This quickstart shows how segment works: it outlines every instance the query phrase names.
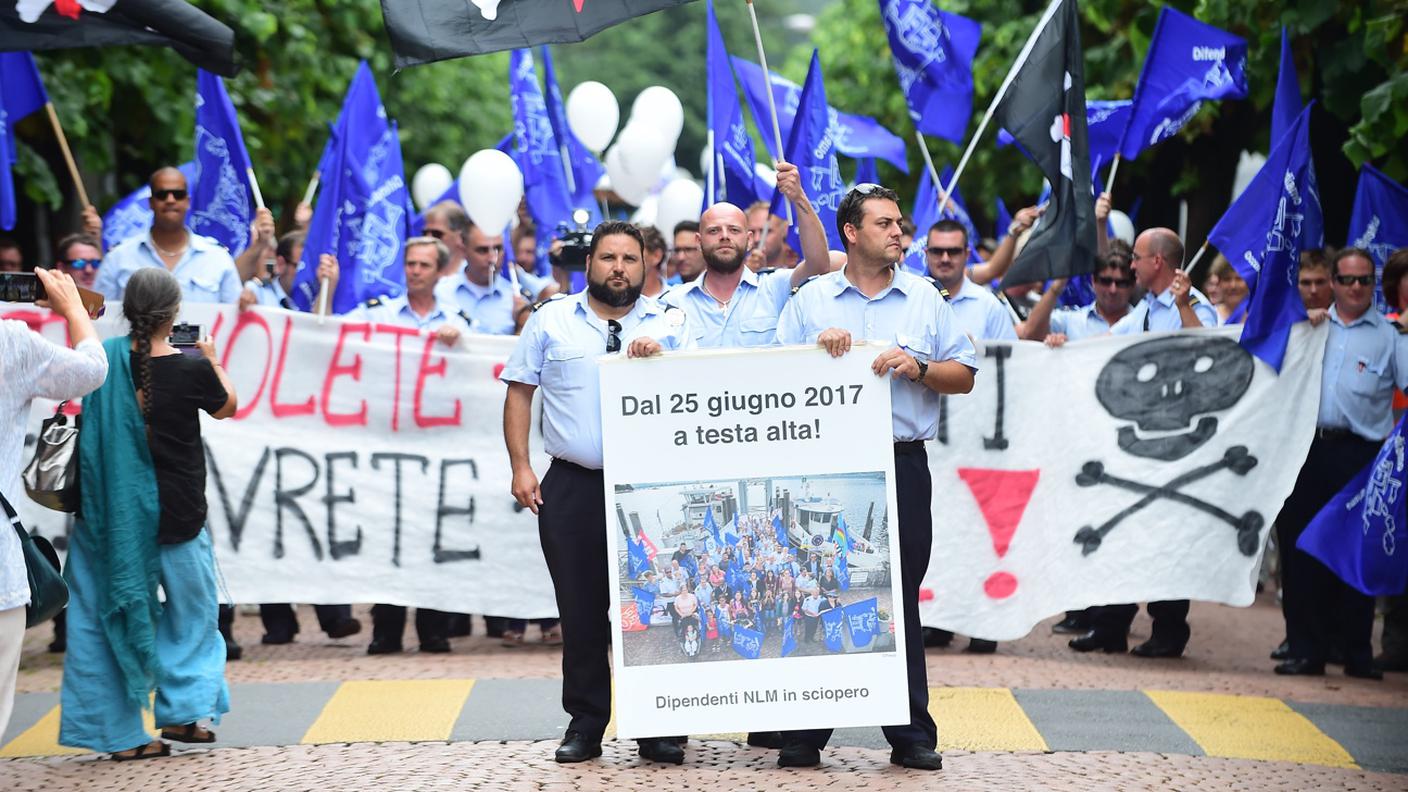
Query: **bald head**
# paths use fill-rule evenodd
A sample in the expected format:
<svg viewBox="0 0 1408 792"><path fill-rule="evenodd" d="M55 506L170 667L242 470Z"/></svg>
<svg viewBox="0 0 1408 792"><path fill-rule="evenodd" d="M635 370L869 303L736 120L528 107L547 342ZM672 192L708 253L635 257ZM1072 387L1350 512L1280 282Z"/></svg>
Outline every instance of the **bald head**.
<svg viewBox="0 0 1408 792"><path fill-rule="evenodd" d="M751 246L751 237L745 212L734 204L722 202L713 205L703 213L700 223L699 235L701 252L706 266L710 271L722 274L736 273L742 265Z"/></svg>
<svg viewBox="0 0 1408 792"><path fill-rule="evenodd" d="M1174 272L1183 267L1184 245L1175 232L1167 228L1151 228L1141 233L1135 240L1132 263L1139 286L1160 294L1172 282Z"/></svg>

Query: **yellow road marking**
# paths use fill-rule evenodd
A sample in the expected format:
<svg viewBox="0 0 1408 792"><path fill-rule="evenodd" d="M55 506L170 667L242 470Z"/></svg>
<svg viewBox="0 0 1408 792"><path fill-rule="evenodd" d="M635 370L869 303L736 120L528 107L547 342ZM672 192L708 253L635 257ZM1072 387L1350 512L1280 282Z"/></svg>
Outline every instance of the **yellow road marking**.
<svg viewBox="0 0 1408 792"><path fill-rule="evenodd" d="M302 743L375 742L397 741L432 741L447 740L473 686L475 680L368 680L343 682L303 737Z"/></svg>
<svg viewBox="0 0 1408 792"><path fill-rule="evenodd" d="M1291 762L1357 769L1355 762L1344 748L1317 728L1313 723L1278 699L1224 694L1166 691L1145 691L1146 695L1200 746L1210 756Z"/></svg>
<svg viewBox="0 0 1408 792"><path fill-rule="evenodd" d="M976 688L947 687L930 689L929 712L938 725L939 750L1000 751L1047 751L1048 746L1010 691L1005 688Z"/></svg>
<svg viewBox="0 0 1408 792"><path fill-rule="evenodd" d="M60 745L58 741L61 715L60 707L55 706L33 725L7 744L0 748L0 758L71 755L91 753L87 749L73 748ZM152 736L156 736L152 712L145 709L142 713L143 728Z"/></svg>

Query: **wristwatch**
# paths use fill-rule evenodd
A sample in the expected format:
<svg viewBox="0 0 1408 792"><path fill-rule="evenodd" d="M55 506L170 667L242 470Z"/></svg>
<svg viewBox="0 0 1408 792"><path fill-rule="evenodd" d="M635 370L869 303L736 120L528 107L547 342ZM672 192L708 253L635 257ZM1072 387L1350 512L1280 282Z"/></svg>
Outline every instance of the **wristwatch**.
<svg viewBox="0 0 1408 792"><path fill-rule="evenodd" d="M917 360L918 364L918 374L912 381L916 383L919 383L923 381L926 375L928 368L928 362L921 360Z"/></svg>

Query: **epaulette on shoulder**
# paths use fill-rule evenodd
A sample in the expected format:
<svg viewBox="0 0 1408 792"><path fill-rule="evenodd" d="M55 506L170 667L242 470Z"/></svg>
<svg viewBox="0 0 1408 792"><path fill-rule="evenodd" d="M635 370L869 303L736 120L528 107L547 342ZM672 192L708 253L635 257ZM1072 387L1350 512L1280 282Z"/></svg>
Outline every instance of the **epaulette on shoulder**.
<svg viewBox="0 0 1408 792"><path fill-rule="evenodd" d="M790 294L793 295L797 294L799 290L811 282L823 276L819 274L811 276L806 279L801 283L792 288Z"/></svg>
<svg viewBox="0 0 1408 792"><path fill-rule="evenodd" d="M766 267L758 270L755 274L759 276L771 274L777 272L778 268L774 267Z"/></svg>
<svg viewBox="0 0 1408 792"><path fill-rule="evenodd" d="M372 297L364 302L363 305L368 308L373 308L382 304L384 300L380 297Z"/></svg>
<svg viewBox="0 0 1408 792"><path fill-rule="evenodd" d="M937 290L942 298L947 302L951 301L951 293L944 287L940 281L932 277L926 276L925 279L929 281Z"/></svg>
<svg viewBox="0 0 1408 792"><path fill-rule="evenodd" d="M566 295L559 293L538 301L531 305L531 311L536 312L545 305L556 300L564 298Z"/></svg>

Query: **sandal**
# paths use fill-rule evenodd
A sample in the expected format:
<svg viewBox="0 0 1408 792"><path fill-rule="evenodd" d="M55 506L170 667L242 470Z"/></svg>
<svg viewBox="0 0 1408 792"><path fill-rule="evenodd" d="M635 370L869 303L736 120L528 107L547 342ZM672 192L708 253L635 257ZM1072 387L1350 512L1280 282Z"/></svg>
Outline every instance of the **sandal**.
<svg viewBox="0 0 1408 792"><path fill-rule="evenodd" d="M512 648L523 645L524 641L524 637L522 633L514 631L505 630L501 637L501 645L505 647Z"/></svg>
<svg viewBox="0 0 1408 792"><path fill-rule="evenodd" d="M555 626L542 631L542 643L549 646L560 646L563 642L562 634L560 626Z"/></svg>
<svg viewBox="0 0 1408 792"><path fill-rule="evenodd" d="M197 722L173 727L162 727L161 737L165 739L185 743L213 743L216 739L215 732L200 727Z"/></svg>
<svg viewBox="0 0 1408 792"><path fill-rule="evenodd" d="M127 750L131 752L113 752L110 757L113 761L121 762L153 758L168 757L171 753L171 746L167 743L156 741Z"/></svg>

